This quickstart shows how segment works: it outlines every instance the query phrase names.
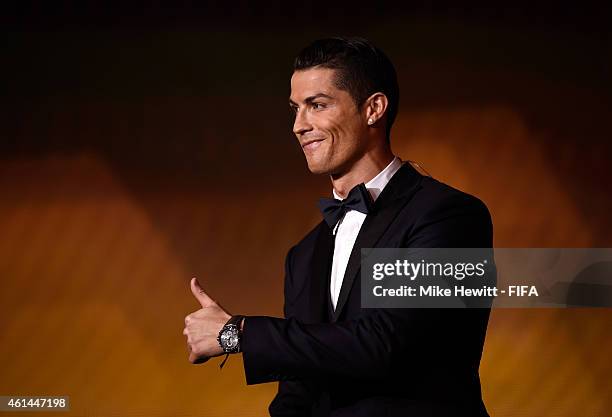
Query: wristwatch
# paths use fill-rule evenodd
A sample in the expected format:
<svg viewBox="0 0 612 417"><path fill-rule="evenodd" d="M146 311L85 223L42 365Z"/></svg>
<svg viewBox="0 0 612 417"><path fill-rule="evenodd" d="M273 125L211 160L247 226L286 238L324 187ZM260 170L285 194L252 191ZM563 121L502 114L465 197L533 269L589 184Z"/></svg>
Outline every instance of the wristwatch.
<svg viewBox="0 0 612 417"><path fill-rule="evenodd" d="M241 315L235 315L230 318L219 333L217 339L224 353L237 353L241 351L240 343L241 341L242 332L240 328L242 319L245 317Z"/></svg>

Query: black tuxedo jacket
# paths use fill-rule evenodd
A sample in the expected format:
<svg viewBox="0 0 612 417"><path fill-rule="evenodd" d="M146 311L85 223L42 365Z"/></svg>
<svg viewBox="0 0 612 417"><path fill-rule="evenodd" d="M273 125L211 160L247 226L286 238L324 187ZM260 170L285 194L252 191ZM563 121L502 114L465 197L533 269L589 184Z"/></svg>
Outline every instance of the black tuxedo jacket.
<svg viewBox="0 0 612 417"><path fill-rule="evenodd" d="M490 309L361 309L360 249L368 247L456 248L461 247L492 248L492 224L488 209L480 200L419 173L408 163L404 163L381 193L362 225L349 260L335 312L331 304L329 286L334 241L332 231L323 220L287 253L286 261L284 319L251 315L245 319L242 343L244 367L247 385L280 380L278 393L268 408L272 416L419 416L488 416L482 400L478 371Z"/></svg>

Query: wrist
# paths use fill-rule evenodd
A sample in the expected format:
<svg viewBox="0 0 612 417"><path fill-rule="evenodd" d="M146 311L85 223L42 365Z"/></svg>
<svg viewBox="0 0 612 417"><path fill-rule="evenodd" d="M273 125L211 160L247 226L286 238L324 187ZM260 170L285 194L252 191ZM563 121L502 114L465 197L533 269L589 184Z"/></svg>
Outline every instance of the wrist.
<svg viewBox="0 0 612 417"><path fill-rule="evenodd" d="M219 333L217 340L223 352L227 354L240 352L240 344L242 333L242 326L243 316L239 315L234 315L228 320Z"/></svg>
<svg viewBox="0 0 612 417"><path fill-rule="evenodd" d="M226 355L226 357L220 365L220 369L225 364L231 353L238 353L242 351L241 346L242 334L242 330L244 326L244 316L239 315L231 316L231 317L220 332L217 339L222 350Z"/></svg>

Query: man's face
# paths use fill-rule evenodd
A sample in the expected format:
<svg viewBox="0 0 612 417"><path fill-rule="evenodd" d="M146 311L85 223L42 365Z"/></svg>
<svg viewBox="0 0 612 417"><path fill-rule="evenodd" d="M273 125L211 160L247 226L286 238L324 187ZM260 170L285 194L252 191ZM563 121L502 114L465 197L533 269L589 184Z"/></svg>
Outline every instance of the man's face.
<svg viewBox="0 0 612 417"><path fill-rule="evenodd" d="M338 89L334 84L336 70L315 67L310 69L295 71L291 79L291 88L290 105L295 112L295 120L293 130L303 149L310 171L316 174L336 174L341 175L348 171L354 162L358 160L365 152L367 124L350 94L346 91Z"/></svg>

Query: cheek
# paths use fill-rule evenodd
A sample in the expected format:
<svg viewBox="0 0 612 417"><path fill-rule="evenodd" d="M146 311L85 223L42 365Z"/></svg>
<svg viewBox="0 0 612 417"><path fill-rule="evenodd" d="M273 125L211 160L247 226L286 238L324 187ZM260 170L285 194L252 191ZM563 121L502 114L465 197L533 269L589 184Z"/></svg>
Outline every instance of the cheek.
<svg viewBox="0 0 612 417"><path fill-rule="evenodd" d="M360 143L359 138L360 133L358 126L355 125L355 117L339 119L339 122L334 125L335 146L342 152L351 152L358 148Z"/></svg>
<svg viewBox="0 0 612 417"><path fill-rule="evenodd" d="M321 122L321 130L325 132L332 140L335 147L343 147L341 148L349 147L354 144L355 130L351 123L354 120L341 113L334 114L331 114L323 120Z"/></svg>

